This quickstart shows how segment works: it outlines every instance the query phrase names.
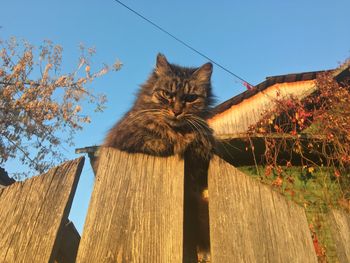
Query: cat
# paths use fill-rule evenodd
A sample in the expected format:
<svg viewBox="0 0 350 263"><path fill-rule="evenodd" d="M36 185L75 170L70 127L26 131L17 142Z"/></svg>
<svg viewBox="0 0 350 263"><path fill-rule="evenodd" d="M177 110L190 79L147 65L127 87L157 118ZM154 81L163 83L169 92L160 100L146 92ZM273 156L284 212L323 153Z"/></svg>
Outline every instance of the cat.
<svg viewBox="0 0 350 263"><path fill-rule="evenodd" d="M166 156L177 155L188 160L185 164L186 177L185 198L185 213L188 217L190 228L185 234L189 239L193 238L199 253L199 257L208 257L209 252L209 234L208 201L203 195L207 186L205 170L212 155L215 143L213 132L209 127L205 120L209 115L211 107L214 101L211 86L211 77L213 65L209 62L198 68L183 67L169 63L164 55L158 53L156 61L156 66L146 83L141 86L135 103L119 122L111 129L107 135L103 146L116 148L131 153L143 153L158 156Z"/></svg>
<svg viewBox="0 0 350 263"><path fill-rule="evenodd" d="M109 132L104 142L104 146L117 148L124 151L131 152L137 152L160 156L168 156L176 154L183 157L185 151L189 149L198 155L205 159L210 159L213 147L215 141L213 137L212 132L205 120L209 113L210 107L213 102L213 97L211 89L211 85L212 63L207 63L198 68L188 68L182 67L169 63L164 55L158 54L155 70L151 74L146 83L142 85L136 100L133 106L125 115Z"/></svg>

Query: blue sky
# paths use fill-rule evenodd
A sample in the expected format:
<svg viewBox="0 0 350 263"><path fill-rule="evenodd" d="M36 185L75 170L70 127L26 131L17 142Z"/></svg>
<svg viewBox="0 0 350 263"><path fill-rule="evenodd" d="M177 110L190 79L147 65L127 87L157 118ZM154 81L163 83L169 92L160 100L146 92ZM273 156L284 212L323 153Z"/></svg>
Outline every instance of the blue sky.
<svg viewBox="0 0 350 263"><path fill-rule="evenodd" d="M220 1L187 1L183 0L173 1L166 0L142 1L122 0L129 6L230 70L253 84L258 84L267 76L335 68L350 55L349 0L307 0L280 1L276 0ZM105 93L108 97L107 109L101 114L92 114L92 123L75 137L75 147L68 147L66 158L72 159L77 157L73 149L91 145L100 144L109 128L126 112L131 105L139 85L144 82L155 64L155 57L158 52L164 53L170 62L186 66L198 66L208 61L145 22L112 0L95 1L91 0L60 1L36 0L31 1L19 0L1 0L0 39L7 39L12 36L25 39L38 47L45 38L63 46L64 68L68 70L77 62L79 43L96 47L97 53L93 60L95 67L104 63L113 63L118 57L124 65L121 71L109 74L93 83L92 88L98 92ZM93 184L93 175L90 165L86 161L71 212L70 218L81 232ZM219 103L245 90L239 81L215 65L212 79L214 92ZM10 163L5 167L11 172L17 169L16 163Z"/></svg>

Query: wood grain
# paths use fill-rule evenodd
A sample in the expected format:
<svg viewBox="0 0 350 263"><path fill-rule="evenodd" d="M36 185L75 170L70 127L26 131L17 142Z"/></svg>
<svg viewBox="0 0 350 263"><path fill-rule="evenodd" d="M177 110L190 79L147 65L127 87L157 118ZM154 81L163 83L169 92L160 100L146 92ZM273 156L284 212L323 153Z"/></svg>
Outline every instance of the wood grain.
<svg viewBox="0 0 350 263"><path fill-rule="evenodd" d="M346 263L350 262L350 216L347 212L331 209L329 216L329 224L331 228L332 235L335 242L337 255L338 255L338 259L340 263Z"/></svg>
<svg viewBox="0 0 350 263"><path fill-rule="evenodd" d="M208 179L211 247L212 263L231 262L309 262L317 262L317 260L304 210L295 204L286 200L283 196L273 191L268 187L249 177L221 159L215 156L210 165Z"/></svg>
<svg viewBox="0 0 350 263"><path fill-rule="evenodd" d="M61 236L61 229L68 215L77 184L84 162L84 158L80 158L73 161L67 162L58 167L51 169L48 173L28 179L23 182L17 182L7 187L0 192L0 262L6 262L10 263L17 262L53 262L56 254Z"/></svg>
<svg viewBox="0 0 350 263"><path fill-rule="evenodd" d="M168 262L182 262L183 238L183 204L184 166L183 161L175 157L164 158L138 154L128 154L108 147L101 150L96 180L78 253L77 262L143 262L147 263Z"/></svg>

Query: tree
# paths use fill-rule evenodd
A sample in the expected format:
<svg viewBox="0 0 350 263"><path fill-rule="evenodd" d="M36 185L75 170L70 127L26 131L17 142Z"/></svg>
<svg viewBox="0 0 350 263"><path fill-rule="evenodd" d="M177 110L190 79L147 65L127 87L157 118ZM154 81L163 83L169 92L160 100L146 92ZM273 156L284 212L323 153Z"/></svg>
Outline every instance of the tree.
<svg viewBox="0 0 350 263"><path fill-rule="evenodd" d="M88 86L95 79L112 70L119 70L122 64L118 61L112 66L104 65L99 71L91 72L90 61L95 52L93 48L86 48L80 44L81 53L77 66L71 73L61 74L62 54L63 50L61 46L55 45L50 41L45 41L41 46L37 48L25 41L18 42L14 37L9 40L5 41L0 40L0 165L11 159L15 159L28 166L33 171L41 173L64 158L60 146L73 144L73 135L82 128L82 124L91 122L89 116L82 114L82 103L86 101L95 106L95 111L103 111L106 99L104 95L94 93Z"/></svg>

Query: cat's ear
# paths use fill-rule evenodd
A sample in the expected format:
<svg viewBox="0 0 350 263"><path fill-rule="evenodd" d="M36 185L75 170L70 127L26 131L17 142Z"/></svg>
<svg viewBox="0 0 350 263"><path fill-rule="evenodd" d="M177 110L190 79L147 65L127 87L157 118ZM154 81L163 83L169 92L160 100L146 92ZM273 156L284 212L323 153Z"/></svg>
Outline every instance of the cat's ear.
<svg viewBox="0 0 350 263"><path fill-rule="evenodd" d="M171 67L168 62L166 58L163 54L159 53L157 56L155 72L158 75L165 75L171 72Z"/></svg>
<svg viewBox="0 0 350 263"><path fill-rule="evenodd" d="M203 65L199 68L192 74L192 78L196 79L196 81L206 83L210 82L210 80L212 73L213 66L212 63L209 62Z"/></svg>

